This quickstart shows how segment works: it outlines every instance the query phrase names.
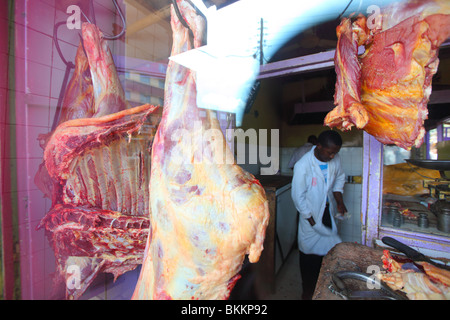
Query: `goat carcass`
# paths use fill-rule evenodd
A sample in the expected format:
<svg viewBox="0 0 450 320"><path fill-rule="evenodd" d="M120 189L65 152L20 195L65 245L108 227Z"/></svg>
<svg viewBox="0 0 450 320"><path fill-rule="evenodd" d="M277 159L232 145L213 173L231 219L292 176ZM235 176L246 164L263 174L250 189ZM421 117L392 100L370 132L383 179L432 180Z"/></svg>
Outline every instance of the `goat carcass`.
<svg viewBox="0 0 450 320"><path fill-rule="evenodd" d="M142 263L143 254L149 230L149 199L150 151L158 120L150 116L157 107L147 105L131 108L125 98L108 45L95 25L86 23L82 25L83 43L77 50L75 71L66 91L57 128L43 138L44 161L35 179L37 185L52 201L52 208L41 221L38 228L43 228L55 253L57 270L55 282L66 284L66 298L78 299L101 271L112 273L115 278Z"/></svg>

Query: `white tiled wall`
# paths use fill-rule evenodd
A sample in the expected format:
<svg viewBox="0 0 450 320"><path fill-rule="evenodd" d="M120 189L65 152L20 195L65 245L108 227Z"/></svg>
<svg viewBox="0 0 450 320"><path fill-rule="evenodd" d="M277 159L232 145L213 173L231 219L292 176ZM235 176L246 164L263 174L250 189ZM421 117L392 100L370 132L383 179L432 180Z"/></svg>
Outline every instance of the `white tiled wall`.
<svg viewBox="0 0 450 320"><path fill-rule="evenodd" d="M67 28L64 23L68 19L67 8L71 1L44 0L17 0L13 3L15 15L8 17L14 32L14 49L5 54L15 53L7 58L15 61L10 76L14 76L9 85L14 84L11 88L5 84L6 79L0 77L0 97L4 98L5 90L8 90L11 101L10 108L1 116L0 127L5 126L11 132L15 131L15 151L8 155L16 170L10 175L16 175L17 183L5 185L2 195L12 199L17 199L18 229L20 252L20 284L20 292L22 300L62 298L53 294L53 275L55 271L54 253L42 229L36 231L36 227L50 208L51 200L44 197L35 183L34 178L42 161L43 151L39 145L38 136L50 132L61 90L66 69L63 59L73 62L80 39L79 36L80 30ZM94 7L97 23L104 32L111 34L113 25L118 19L112 1L94 0ZM114 54L120 54L121 42L108 43ZM87 7L88 1L78 1L82 8ZM62 55L57 51L56 43L58 42ZM59 22L64 22L58 28L54 29Z"/></svg>
<svg viewBox="0 0 450 320"><path fill-rule="evenodd" d="M288 165L293 154L297 148L296 147L288 148L284 147L286 148L280 148L280 169L282 174L289 175L293 175L293 170L288 167Z"/></svg>
<svg viewBox="0 0 450 320"><path fill-rule="evenodd" d="M358 176L362 175L362 167L363 159L362 161L363 151L362 147L342 147L339 153L341 159L341 163L346 176Z"/></svg>
<svg viewBox="0 0 450 320"><path fill-rule="evenodd" d="M344 242L354 242L361 243L361 208L362 188L360 183L346 183L344 187L344 202L350 215L350 218L345 220L337 220L338 232ZM346 178L350 176L362 176L363 151L363 147L342 147L339 153ZM282 175L293 175L293 170L288 168L288 164L291 157L296 148L280 148L280 170ZM240 164L244 169L254 174L259 174L260 164L250 164ZM248 154L246 154L246 159L248 159Z"/></svg>
<svg viewBox="0 0 450 320"><path fill-rule="evenodd" d="M338 229L340 235L343 241L350 242L356 242L361 243L361 205L362 191L361 184L353 183L346 183L344 189L344 202L350 215L349 219L337 221ZM353 176L362 176L363 151L363 147L342 147L339 153L341 158L341 161L346 177ZM288 169L288 164L291 157L296 148L280 148L280 161L281 173L285 175L293 175L292 169Z"/></svg>
<svg viewBox="0 0 450 320"><path fill-rule="evenodd" d="M356 242L361 243L361 203L362 191L361 184L353 183L346 183L344 187L344 202L350 215L350 218L342 221L337 221L339 234L344 242ZM343 147L339 152L342 164L346 177L351 176L362 176L363 148L361 147Z"/></svg>

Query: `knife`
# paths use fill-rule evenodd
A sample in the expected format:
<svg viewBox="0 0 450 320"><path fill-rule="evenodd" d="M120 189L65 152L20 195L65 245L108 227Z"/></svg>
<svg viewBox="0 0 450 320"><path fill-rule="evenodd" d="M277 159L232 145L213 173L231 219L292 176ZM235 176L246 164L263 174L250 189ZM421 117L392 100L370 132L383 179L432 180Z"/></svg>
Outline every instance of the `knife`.
<svg viewBox="0 0 450 320"><path fill-rule="evenodd" d="M445 269L446 270L450 270L450 267L446 265L434 262L432 260L416 250L404 244L393 238L389 237L384 237L381 239L383 243L392 247L400 251L406 255L409 258L414 261L421 261L429 263L439 268Z"/></svg>

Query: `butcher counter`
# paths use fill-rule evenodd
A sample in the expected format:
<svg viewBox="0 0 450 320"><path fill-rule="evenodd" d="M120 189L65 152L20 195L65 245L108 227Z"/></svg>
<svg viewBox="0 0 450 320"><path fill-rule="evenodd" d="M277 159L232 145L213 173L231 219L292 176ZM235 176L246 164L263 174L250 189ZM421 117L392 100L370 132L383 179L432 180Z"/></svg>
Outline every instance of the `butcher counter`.
<svg viewBox="0 0 450 320"><path fill-rule="evenodd" d="M313 296L313 300L340 300L344 299L333 293L329 288L333 274L339 271L357 271L369 274L369 275L373 274L373 270L383 271L382 262L383 248L373 248L356 243L344 242L337 245L329 251L329 252L323 259L321 268L315 291ZM345 283L350 290L367 290L366 284L357 280L346 280Z"/></svg>

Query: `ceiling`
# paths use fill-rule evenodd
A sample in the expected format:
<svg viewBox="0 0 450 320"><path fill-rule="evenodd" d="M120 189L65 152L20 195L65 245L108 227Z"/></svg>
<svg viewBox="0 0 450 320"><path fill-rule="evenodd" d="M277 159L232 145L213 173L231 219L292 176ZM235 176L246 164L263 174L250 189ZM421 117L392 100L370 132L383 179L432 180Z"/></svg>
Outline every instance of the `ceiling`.
<svg viewBox="0 0 450 320"><path fill-rule="evenodd" d="M333 49L336 47L337 39L335 31L336 26L339 22L338 20L339 12L335 20L324 23L307 30L296 36L287 43L273 56L269 62L278 61ZM153 13L155 19L161 19L168 23L170 22L170 9L171 0L124 0L129 4L142 8L147 11ZM213 5L220 9L240 0L203 0L207 8ZM130 35L147 26L151 22L155 21L151 19L147 19L147 24L143 23L134 23L127 27L127 34Z"/></svg>
<svg viewBox="0 0 450 320"><path fill-rule="evenodd" d="M289 41L277 52L274 55L268 63L278 61L295 58L307 55L335 49L337 44L336 27L339 23L339 17L340 13L337 13L335 19L321 24L304 31L293 38ZM125 2L150 13L144 21L137 21L128 26L127 33L129 35L149 25L149 23L163 23L167 28L170 27L170 8L171 0L125 0ZM328 70L315 71L304 74L284 77L280 80L284 83L297 82L301 80L307 81L316 77L327 77L328 80L321 91L312 96L305 97L306 101L333 101L335 77L334 69L326 69ZM426 122L426 126L432 127L442 118L450 116L450 110L447 103L443 104L429 105L429 118ZM326 113L319 113L293 118L291 124L314 123L322 123ZM240 0L203 0L207 7L214 5L219 9L238 1ZM433 79L433 90L450 89L450 85L440 83L443 74L439 70ZM439 57L441 60L446 59L450 60L450 47L442 48ZM334 107L331 103L331 108Z"/></svg>

